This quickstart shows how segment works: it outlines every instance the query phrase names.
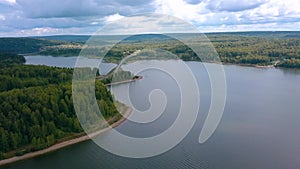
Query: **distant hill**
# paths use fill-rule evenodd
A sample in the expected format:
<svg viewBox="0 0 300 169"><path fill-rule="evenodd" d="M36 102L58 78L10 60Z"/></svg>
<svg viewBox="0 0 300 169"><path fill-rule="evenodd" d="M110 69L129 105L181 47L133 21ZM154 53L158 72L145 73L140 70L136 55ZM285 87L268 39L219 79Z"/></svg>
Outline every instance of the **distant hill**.
<svg viewBox="0 0 300 169"><path fill-rule="evenodd" d="M210 33L205 33L209 38L209 36L220 35L230 35L247 36L257 37L270 38L299 38L300 36L300 31L251 31L247 32L228 32Z"/></svg>
<svg viewBox="0 0 300 169"><path fill-rule="evenodd" d="M34 53L38 52L43 48L47 46L61 45L65 42L56 41L52 41L43 39L29 38L0 38L0 52L5 53L15 54Z"/></svg>
<svg viewBox="0 0 300 169"><path fill-rule="evenodd" d="M70 42L74 42L85 43L90 37L90 35L56 35L52 36L45 36L31 37L34 38L49 40L62 41Z"/></svg>
<svg viewBox="0 0 300 169"><path fill-rule="evenodd" d="M299 38L300 36L300 31L251 31L247 32L219 32L203 33L208 36L212 36L219 35L217 36L224 35L236 35L245 36L266 37L287 38ZM55 35L53 36L41 36L31 37L34 38L41 38L49 40L59 40L73 42L85 42L92 36L90 35ZM140 34L136 35L132 35L137 41L137 39L141 40L148 39L154 39L165 38L163 34ZM119 35L105 35L107 36L102 36L111 40L116 39L115 37L121 36ZM178 35L189 36L193 36L193 33L175 33Z"/></svg>
<svg viewBox="0 0 300 169"><path fill-rule="evenodd" d="M85 42L89 40L89 45L101 48L107 45L114 45L107 54L105 58L112 62L117 62L124 57L144 48L161 49L168 51L176 55L183 60L188 61L200 60L191 49L177 39L172 37L172 34L139 34L137 35L99 35L91 37L90 35L65 35L49 36L18 38L0 38L0 52L4 53L19 54L33 54L57 56L78 56ZM253 65L274 65L287 67L300 67L300 31L258 31L256 32L236 32L206 33L206 35L218 53L222 62L229 63ZM205 45L202 38L195 34L191 33L177 33L175 37L179 37L193 43L201 43ZM210 56L207 54L202 54L206 57Z"/></svg>

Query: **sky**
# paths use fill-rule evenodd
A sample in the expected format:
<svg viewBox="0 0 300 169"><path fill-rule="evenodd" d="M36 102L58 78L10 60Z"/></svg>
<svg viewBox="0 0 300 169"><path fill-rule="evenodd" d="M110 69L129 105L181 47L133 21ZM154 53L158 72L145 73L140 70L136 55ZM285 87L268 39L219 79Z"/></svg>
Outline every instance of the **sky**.
<svg viewBox="0 0 300 169"><path fill-rule="evenodd" d="M163 14L176 17L194 26L201 32L209 32L262 31L300 31L300 0L0 0L0 37L11 36L32 36L74 34L91 34L108 24L116 22L125 17L142 14ZM159 27L160 22L156 22L152 27Z"/></svg>

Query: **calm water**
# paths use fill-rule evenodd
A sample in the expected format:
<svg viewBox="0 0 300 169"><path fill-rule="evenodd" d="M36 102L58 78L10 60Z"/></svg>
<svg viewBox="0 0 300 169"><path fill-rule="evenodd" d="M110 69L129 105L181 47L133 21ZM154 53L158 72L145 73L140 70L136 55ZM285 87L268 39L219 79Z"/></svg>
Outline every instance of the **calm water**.
<svg viewBox="0 0 300 169"><path fill-rule="evenodd" d="M26 62L25 64L39 65L43 65L59 67L73 68L76 63L77 57L61 57L45 56L41 56L37 55L39 56L25 56ZM102 63L101 65L100 72L101 74L105 74L115 66L115 64L109 63ZM79 58L81 61L81 63L85 63L86 64L90 63L91 64L96 63L100 63L101 60L99 59L93 59L83 58Z"/></svg>
<svg viewBox="0 0 300 169"><path fill-rule="evenodd" d="M211 138L203 144L198 144L198 139L210 102L210 87L209 80L201 63L190 62L187 63L195 74L200 88L201 100L199 114L195 125L185 139L178 146L163 154L155 157L143 159L133 159L116 156L100 148L92 141L81 143L41 156L1 167L1 169L74 169L131 168L176 168L231 169L295 169L300 168L300 137L299 133L300 125L300 74L300 70L264 69L228 65L224 66L227 78L227 100L224 114L220 124ZM133 103L139 110L146 110L150 105L147 99L150 90L158 88L164 90L167 96L171 100L166 107L165 112L160 118L152 123L139 126L135 123L126 121L116 129L127 135L138 137L145 137L155 135L168 128L176 118L179 100L178 87L171 82L175 81L164 73L154 70L141 72L144 78L130 85ZM109 136L109 132L99 137L99 140ZM122 89L125 85L115 87L116 91Z"/></svg>

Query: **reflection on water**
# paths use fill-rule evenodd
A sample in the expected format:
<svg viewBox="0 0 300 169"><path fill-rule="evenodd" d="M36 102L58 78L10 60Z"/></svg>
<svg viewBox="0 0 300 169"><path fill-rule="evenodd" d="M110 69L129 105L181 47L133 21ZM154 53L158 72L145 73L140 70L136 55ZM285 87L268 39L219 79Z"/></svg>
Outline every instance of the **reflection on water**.
<svg viewBox="0 0 300 169"><path fill-rule="evenodd" d="M230 169L234 168L241 169L283 169L281 168L293 169L300 168L300 137L299 133L300 125L300 106L299 102L300 98L300 72L295 70L267 69L262 69L229 65L224 66L226 72L228 92L227 99L224 115L221 122L213 136L205 144L199 144L198 141L200 131L210 104L210 85L209 80L204 68L201 63L189 62L188 64L192 69L196 76L200 88L201 100L199 114L195 125L186 138L178 146L163 154L155 157L143 159L131 159L116 156L103 150L97 146L91 141L77 144L52 153L6 166L0 168L23 169L78 169L87 168L91 169L114 168L126 168L130 169L135 168L181 168ZM170 118L165 117L144 127L147 136L155 134L166 128L175 117L171 115ZM157 72L146 71L145 78L132 85L139 87L139 92L143 92L143 85L146 90L154 86L154 81L147 80L147 77L152 78ZM135 132L141 132L130 122L125 122L117 128L121 132L130 135L139 135ZM162 78L165 76L155 76L157 80L162 81L162 87L166 86L168 82ZM136 103L146 99L136 92ZM147 104L139 104L139 109L145 109L150 106ZM170 85L167 90L172 90L177 87ZM106 133L99 137L104 137L110 133ZM170 106L169 111L174 107ZM176 94L170 96L177 97Z"/></svg>

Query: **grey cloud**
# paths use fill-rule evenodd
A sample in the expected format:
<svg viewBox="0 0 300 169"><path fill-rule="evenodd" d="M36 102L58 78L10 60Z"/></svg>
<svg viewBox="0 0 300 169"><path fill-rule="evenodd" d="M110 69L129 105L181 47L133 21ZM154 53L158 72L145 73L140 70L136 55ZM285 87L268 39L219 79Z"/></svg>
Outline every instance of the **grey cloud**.
<svg viewBox="0 0 300 169"><path fill-rule="evenodd" d="M0 14L4 14L11 13L13 11L18 10L18 6L14 5L7 4L1 3L0 4Z"/></svg>
<svg viewBox="0 0 300 169"><path fill-rule="evenodd" d="M204 0L184 0L188 3L193 4L198 4L202 2Z"/></svg>
<svg viewBox="0 0 300 169"><path fill-rule="evenodd" d="M41 18L64 17L70 17L93 16L105 16L117 13L129 15L135 14L131 12L143 12L155 9L151 5L151 1L149 0L144 1L140 0L135 1L133 0L126 1L120 0L109 0L111 1L103 0L51 0L47 1L43 0L17 0L17 2L21 7L24 13L27 17L34 18Z"/></svg>
<svg viewBox="0 0 300 169"><path fill-rule="evenodd" d="M69 28L73 27L82 28L89 26L94 26L90 24L94 19L92 18L85 19L80 20L72 18L46 18L48 19L41 18L37 18L35 19L23 17L20 14L20 12L16 12L16 13L8 15L6 15L6 19L5 20L0 22L1 25L15 29L29 29L41 27L61 28ZM0 31L4 31L2 28Z"/></svg>
<svg viewBox="0 0 300 169"><path fill-rule="evenodd" d="M291 23L300 22L300 18L295 17L283 16L277 17L269 16L265 16L251 17L245 14L241 16L240 15L241 23L244 24L257 24L274 23Z"/></svg>
<svg viewBox="0 0 300 169"><path fill-rule="evenodd" d="M151 0L116 0L114 1L122 5L137 6L148 4L149 4L153 1Z"/></svg>
<svg viewBox="0 0 300 169"><path fill-rule="evenodd" d="M234 12L247 10L256 8L265 3L267 1L265 0L212 0L208 2L207 8L213 11L223 11Z"/></svg>
<svg viewBox="0 0 300 169"><path fill-rule="evenodd" d="M61 31L60 33L64 33L68 34L73 33L78 33L87 34L95 31L105 24L105 17L117 13L124 16L128 16L146 12L151 12L155 11L154 0L82 0L17 0L17 4L12 5L0 3L0 15L4 16L5 20L0 20L0 36L2 35L9 34L9 32L21 32L21 30L29 31L35 28L50 28ZM184 0L190 4L206 4L211 13L207 15L204 13L203 15L208 16L204 22L194 21L193 24L200 27L207 26L218 27L221 25L243 25L260 24L275 23L279 25L287 23L293 23L300 22L298 15L292 14L286 14L285 8L279 8L279 13L275 15L262 13L259 10L253 14L250 10L256 8L265 3L265 0ZM172 25L172 22L161 22L160 25Z"/></svg>
<svg viewBox="0 0 300 169"><path fill-rule="evenodd" d="M17 0L17 3L21 6L24 13L27 17L34 18L40 18L59 17L63 17L84 16L88 16L96 14L96 10L95 9L90 1L78 0L75 1L71 0L63 0L65 1L57 0L46 1L42 0Z"/></svg>

